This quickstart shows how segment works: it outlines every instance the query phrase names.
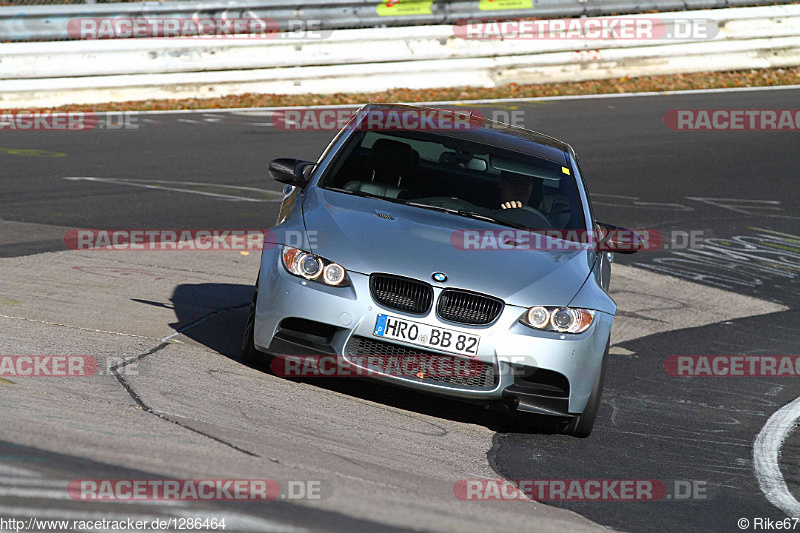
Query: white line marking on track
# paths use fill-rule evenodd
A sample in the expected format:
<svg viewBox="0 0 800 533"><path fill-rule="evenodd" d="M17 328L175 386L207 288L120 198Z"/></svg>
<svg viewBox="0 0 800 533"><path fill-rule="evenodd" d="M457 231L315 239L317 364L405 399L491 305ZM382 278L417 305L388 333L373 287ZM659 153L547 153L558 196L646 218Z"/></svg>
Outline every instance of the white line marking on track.
<svg viewBox="0 0 800 533"><path fill-rule="evenodd" d="M790 492L780 470L779 461L780 450L783 443L795 428L800 418L800 397L773 414L764 426L756 438L753 449L754 465L759 484L767 499L774 505L792 517L800 517L800 504Z"/></svg>
<svg viewBox="0 0 800 533"><path fill-rule="evenodd" d="M65 488L61 490L33 488L9 487L0 487L0 497L28 498L32 498L54 500L70 500L70 499Z"/></svg>
<svg viewBox="0 0 800 533"><path fill-rule="evenodd" d="M282 193L258 188L228 185L194 182L188 182L149 180L152 185L146 183L141 181L110 178L86 177L65 177L62 179L73 181L90 181L131 186L164 191L169 191L187 193L220 198L233 201L266 202L274 202L282 200ZM249 197L207 192L190 189L180 186L211 186L222 187L229 189L256 192L263 195L275 197L268 199L262 199ZM174 187L167 187L166 184L174 185Z"/></svg>
<svg viewBox="0 0 800 533"><path fill-rule="evenodd" d="M7 506L0 505L0 512L4 517L13 516L18 516L33 517L41 519L65 519L88 520L127 521L129 518L135 520L141 520L150 522L156 519L163 520L163 516L128 514L125 515L105 512L74 510L65 509L25 507Z"/></svg>
<svg viewBox="0 0 800 533"><path fill-rule="evenodd" d="M66 483L62 490L17 487L0 487L0 497L13 498L33 498L45 500L55 500L72 501L66 489ZM166 500L157 502L159 506L174 507L186 507L187 503L183 501L177 501ZM143 500L129 500L119 499L112 502L116 504L151 504L151 501Z"/></svg>
<svg viewBox="0 0 800 533"><path fill-rule="evenodd" d="M45 487L59 487L66 488L70 480L60 480L23 477L14 477L2 476L0 479L0 486L22 486Z"/></svg>
<svg viewBox="0 0 800 533"><path fill-rule="evenodd" d="M0 475L6 475L6 474L18 476L31 477L42 477L39 473L23 468L19 468L7 465L0 464Z"/></svg>

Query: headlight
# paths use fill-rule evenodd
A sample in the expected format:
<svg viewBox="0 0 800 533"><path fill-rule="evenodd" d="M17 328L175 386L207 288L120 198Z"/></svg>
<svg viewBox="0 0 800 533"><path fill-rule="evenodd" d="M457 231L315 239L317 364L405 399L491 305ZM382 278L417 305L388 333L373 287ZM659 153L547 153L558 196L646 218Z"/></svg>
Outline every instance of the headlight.
<svg viewBox="0 0 800 533"><path fill-rule="evenodd" d="M531 308L520 318L520 322L532 328L563 333L581 333L587 330L591 325L596 311L577 308L563 307L549 307L537 306Z"/></svg>
<svg viewBox="0 0 800 533"><path fill-rule="evenodd" d="M312 255L307 253L303 253L298 257L297 261L299 265L300 274L307 279L316 279L321 274L324 267L321 259Z"/></svg>
<svg viewBox="0 0 800 533"><path fill-rule="evenodd" d="M335 263L331 263L324 267L323 274L323 278L325 282L329 285L337 285L341 284L345 277L345 272L344 268L339 265Z"/></svg>
<svg viewBox="0 0 800 533"><path fill-rule="evenodd" d="M550 312L546 308L539 306L530 309L527 314L527 324L536 328L545 328L550 320Z"/></svg>
<svg viewBox="0 0 800 533"><path fill-rule="evenodd" d="M295 248L284 246L282 253L282 262L287 271L293 275L332 286L344 286L349 284L347 280L346 270L336 263L324 259L311 253L300 250Z"/></svg>

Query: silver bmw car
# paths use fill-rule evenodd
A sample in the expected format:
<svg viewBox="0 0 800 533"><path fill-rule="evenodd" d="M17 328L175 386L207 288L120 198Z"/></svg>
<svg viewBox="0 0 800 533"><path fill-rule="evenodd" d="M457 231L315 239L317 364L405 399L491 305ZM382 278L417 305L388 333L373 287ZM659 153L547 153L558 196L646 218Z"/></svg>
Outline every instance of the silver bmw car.
<svg viewBox="0 0 800 533"><path fill-rule="evenodd" d="M411 388L470 401L506 404L523 416L551 416L566 435L589 436L600 402L611 329L617 306L607 293L613 252L630 253L642 247L641 237L620 238L619 228L595 222L577 156L569 145L542 134L478 117L474 114L412 106L370 104L360 109L331 142L317 162L278 158L269 164L270 175L286 186L277 224L268 232L243 343L243 360L252 364L274 361L314 361L318 370L324 357L337 360L334 372L317 375L363 375Z"/></svg>

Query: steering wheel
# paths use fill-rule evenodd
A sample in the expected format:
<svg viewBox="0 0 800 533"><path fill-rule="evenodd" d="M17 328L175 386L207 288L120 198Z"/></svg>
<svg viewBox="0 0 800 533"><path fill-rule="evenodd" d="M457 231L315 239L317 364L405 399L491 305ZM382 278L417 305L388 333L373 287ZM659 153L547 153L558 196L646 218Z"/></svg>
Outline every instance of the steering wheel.
<svg viewBox="0 0 800 533"><path fill-rule="evenodd" d="M517 208L506 209L502 211L502 218L518 224L537 229L552 229L552 226L549 220L538 210L528 205L521 206L523 207ZM537 219L535 224L531 223L531 214Z"/></svg>

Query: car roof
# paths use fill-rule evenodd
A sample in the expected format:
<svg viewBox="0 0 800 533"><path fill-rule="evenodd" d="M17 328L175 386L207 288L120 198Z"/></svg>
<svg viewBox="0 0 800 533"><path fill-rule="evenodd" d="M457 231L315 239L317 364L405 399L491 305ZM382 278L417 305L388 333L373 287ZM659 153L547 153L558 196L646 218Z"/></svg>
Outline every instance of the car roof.
<svg viewBox="0 0 800 533"><path fill-rule="evenodd" d="M363 111L375 110L390 111L419 111L434 112L439 116L450 117L458 115L462 119L468 115L471 128L449 130L445 132L439 131L434 133L464 140L512 150L521 153L537 157L541 157L562 163L567 163L566 154L570 151L570 147L567 143L538 132L484 118L475 110L451 110L403 104L392 104L370 103L362 107Z"/></svg>

